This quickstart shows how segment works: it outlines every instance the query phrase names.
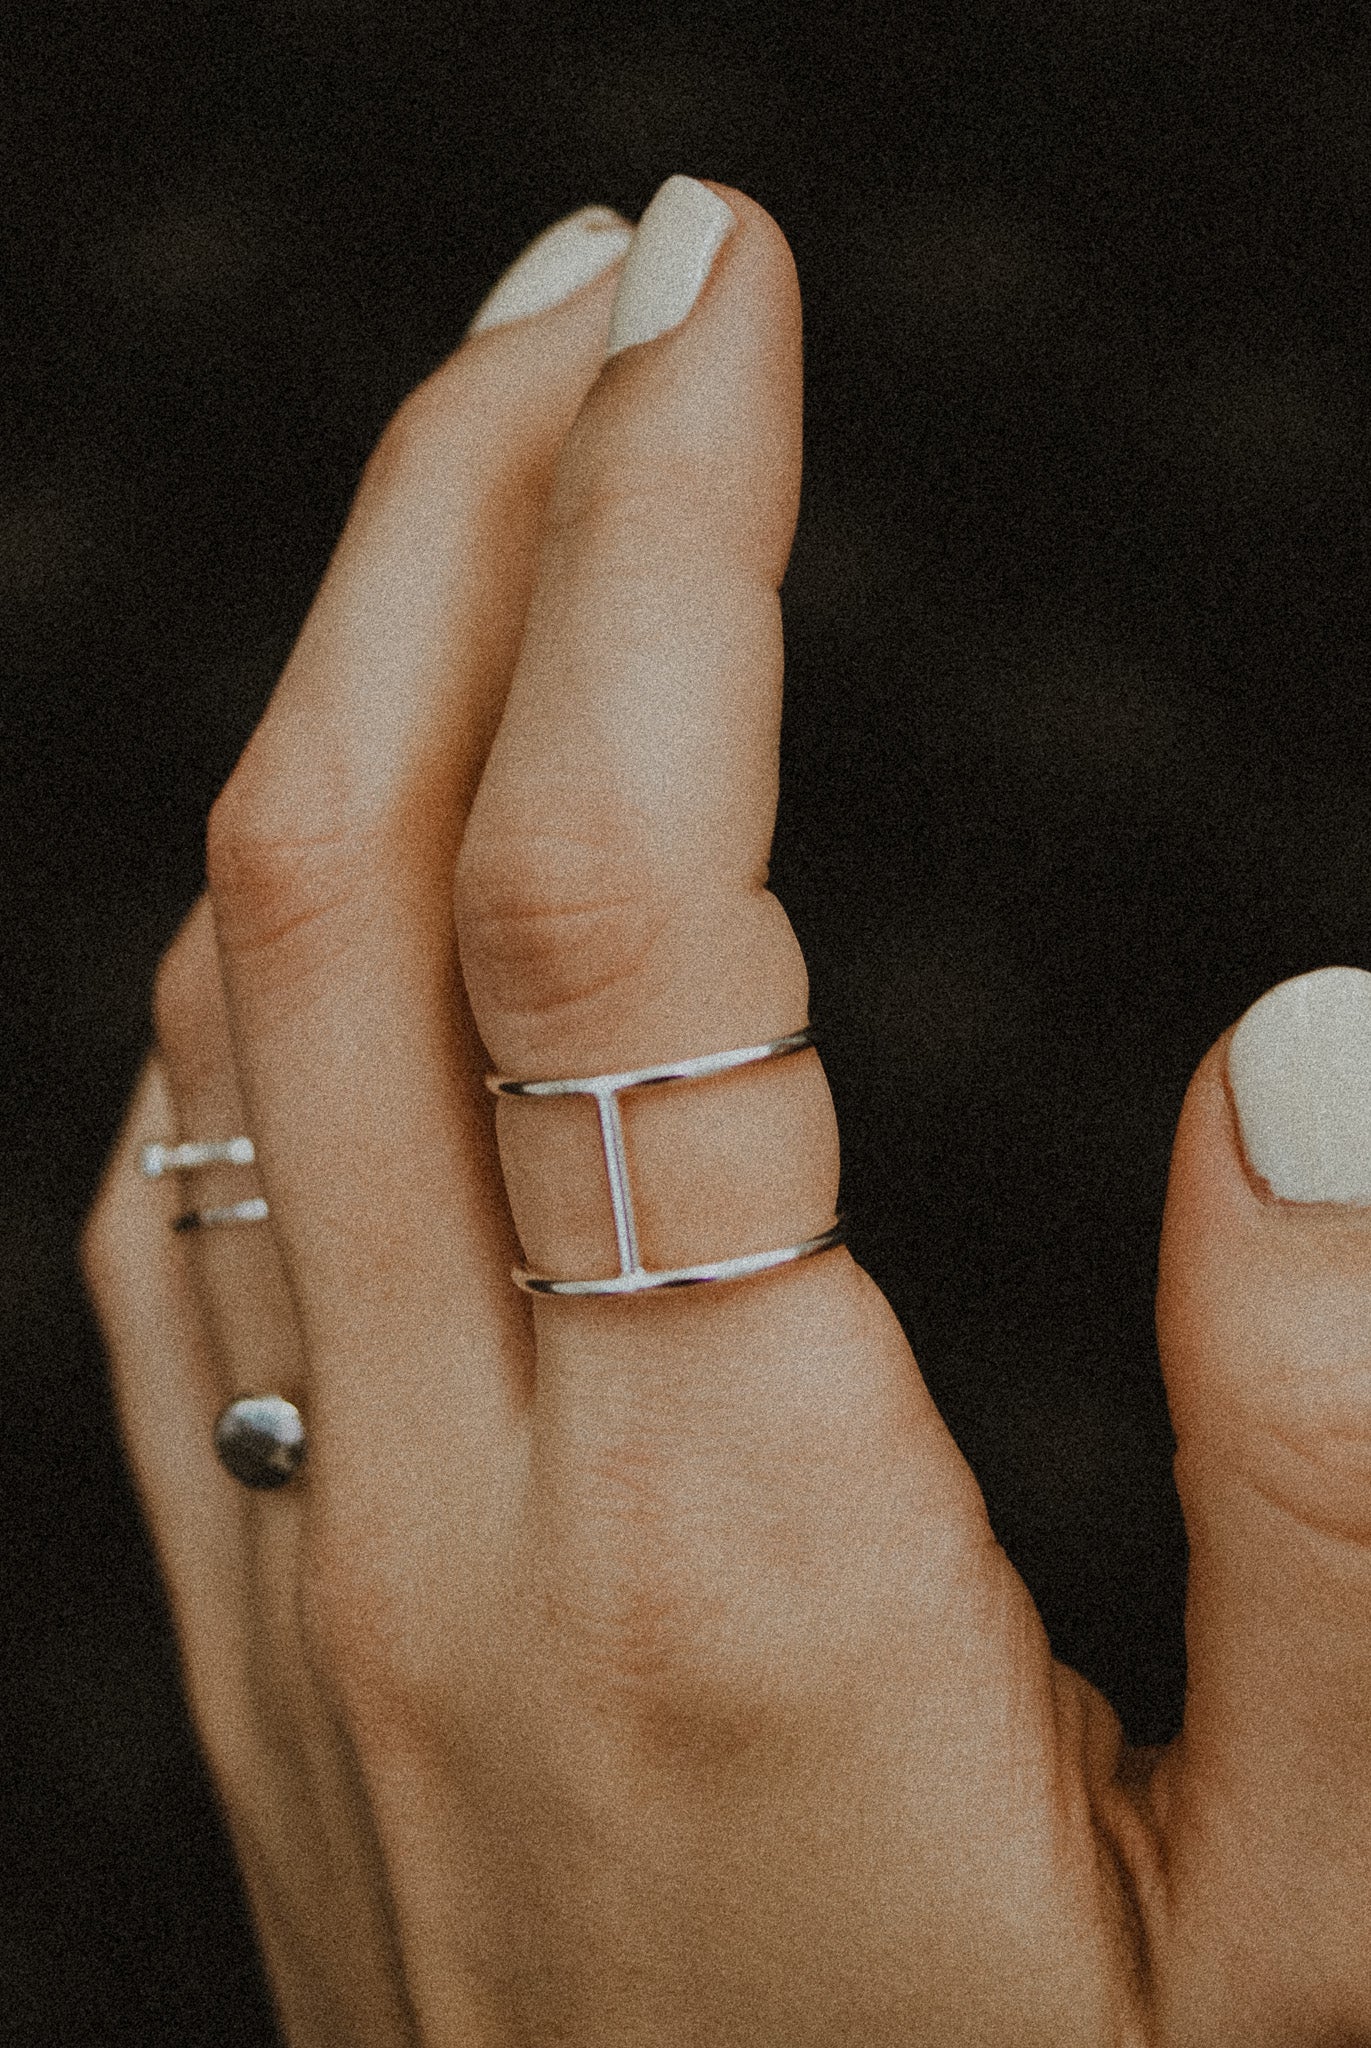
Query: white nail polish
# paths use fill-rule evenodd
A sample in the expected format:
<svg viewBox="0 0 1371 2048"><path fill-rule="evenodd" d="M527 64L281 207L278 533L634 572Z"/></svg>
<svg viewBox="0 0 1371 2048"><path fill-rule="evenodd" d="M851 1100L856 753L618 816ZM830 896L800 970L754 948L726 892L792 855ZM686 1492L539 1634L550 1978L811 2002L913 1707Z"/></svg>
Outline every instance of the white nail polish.
<svg viewBox="0 0 1371 2048"><path fill-rule="evenodd" d="M615 211L602 206L588 206L549 227L534 239L498 281L479 308L467 331L468 336L535 315L559 304L623 257L633 239L633 230Z"/></svg>
<svg viewBox="0 0 1371 2048"><path fill-rule="evenodd" d="M1291 1201L1371 1205L1371 973L1344 967L1330 967L1284 982L1259 999L1242 1017L1228 1046L1228 1074L1248 1161L1277 1197Z"/></svg>
<svg viewBox="0 0 1371 2048"><path fill-rule="evenodd" d="M610 319L607 355L656 338L680 324L690 312L708 276L719 247L737 224L734 212L705 185L678 174L668 179L658 190L639 222L617 291Z"/></svg>

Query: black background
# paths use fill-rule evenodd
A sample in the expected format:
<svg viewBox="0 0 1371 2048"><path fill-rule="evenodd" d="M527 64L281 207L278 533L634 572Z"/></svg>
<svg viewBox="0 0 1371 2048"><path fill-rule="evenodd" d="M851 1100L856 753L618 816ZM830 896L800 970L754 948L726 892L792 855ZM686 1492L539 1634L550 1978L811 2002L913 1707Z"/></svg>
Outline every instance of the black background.
<svg viewBox="0 0 1371 2048"><path fill-rule="evenodd" d="M0 534L5 796L0 840L4 989L0 1298L4 1337L5 1794L11 1844L0 1997L15 2042L259 2045L274 2038L233 1871L181 1707L167 1623L114 1437L99 1352L72 1268L72 1242L144 1045L151 969L200 884L202 819L268 695L338 531L365 452L400 397L449 350L498 270L551 218L593 199L636 213L672 170L727 179L768 205L793 242L806 301L809 380L807 490L788 591L789 696L774 882L805 944L845 1141L844 1201L857 1254L888 1291L1060 1652L1105 1688L1139 1742L1174 1733L1182 1704L1184 1552L1150 1312L1169 1144L1187 1077L1210 1042L1272 981L1331 961L1368 966L1365 269L1371 53L1361 6L1070 4L593 9L331 0L28 9L7 24L9 206Z"/></svg>

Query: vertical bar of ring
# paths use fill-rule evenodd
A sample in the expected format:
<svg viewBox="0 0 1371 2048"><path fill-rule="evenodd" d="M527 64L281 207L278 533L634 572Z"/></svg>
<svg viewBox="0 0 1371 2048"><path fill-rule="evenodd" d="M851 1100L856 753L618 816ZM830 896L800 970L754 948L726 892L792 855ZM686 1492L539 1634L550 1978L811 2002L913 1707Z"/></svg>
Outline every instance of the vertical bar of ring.
<svg viewBox="0 0 1371 2048"><path fill-rule="evenodd" d="M622 1124L616 1092L612 1087L597 1087L594 1091L598 1108L621 1271L625 1275L639 1271L639 1259Z"/></svg>

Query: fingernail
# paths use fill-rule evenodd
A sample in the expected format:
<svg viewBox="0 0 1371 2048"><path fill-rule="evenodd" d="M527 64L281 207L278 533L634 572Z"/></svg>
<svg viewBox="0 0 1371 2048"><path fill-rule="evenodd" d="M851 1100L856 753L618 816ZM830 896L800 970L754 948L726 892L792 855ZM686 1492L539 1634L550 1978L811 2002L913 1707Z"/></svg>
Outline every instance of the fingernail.
<svg viewBox="0 0 1371 2048"><path fill-rule="evenodd" d="M623 257L633 238L633 228L611 209L593 204L555 223L535 238L501 277L481 305L467 331L468 336L535 315L559 304Z"/></svg>
<svg viewBox="0 0 1371 2048"><path fill-rule="evenodd" d="M706 281L719 247L737 224L733 211L702 182L675 174L660 187L639 222L615 296L606 352L610 356L629 346L652 340L680 324L690 311Z"/></svg>
<svg viewBox="0 0 1371 2048"><path fill-rule="evenodd" d="M1284 982L1259 999L1240 1020L1228 1045L1228 1074L1248 1161L1277 1197L1290 1201L1371 1204L1371 974L1354 968L1330 967Z"/></svg>

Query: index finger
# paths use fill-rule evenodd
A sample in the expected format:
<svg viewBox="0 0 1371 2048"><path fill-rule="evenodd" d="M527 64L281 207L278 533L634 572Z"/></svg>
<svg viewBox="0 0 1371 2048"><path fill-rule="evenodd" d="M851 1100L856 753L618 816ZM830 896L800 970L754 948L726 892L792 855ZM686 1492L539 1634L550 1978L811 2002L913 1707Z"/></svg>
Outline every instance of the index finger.
<svg viewBox="0 0 1371 2048"><path fill-rule="evenodd" d="M405 402L368 465L343 537L270 705L210 820L209 877L235 1063L272 1220L305 1338L313 1498L326 1498L325 1473L356 1473L338 1492L352 1514L367 1487L394 1527L394 1470L427 1456L435 1498L467 1461L485 1468L512 1442L527 1369L526 1323L493 1282L509 1256L474 1035L458 991L449 880L469 798L513 668L556 451L600 365L612 285L607 273L628 242L627 226L597 207L542 236L520 266L554 244L556 283L580 286L537 307L508 276L462 348Z"/></svg>

